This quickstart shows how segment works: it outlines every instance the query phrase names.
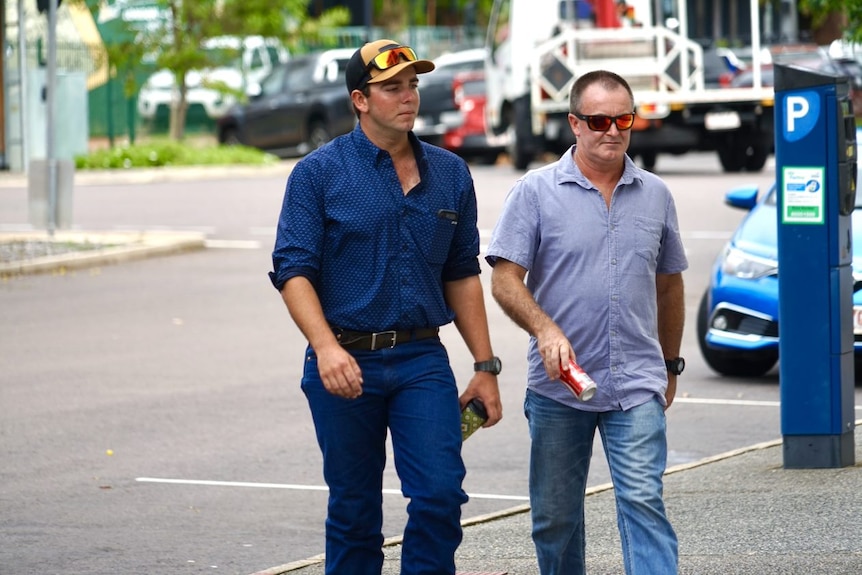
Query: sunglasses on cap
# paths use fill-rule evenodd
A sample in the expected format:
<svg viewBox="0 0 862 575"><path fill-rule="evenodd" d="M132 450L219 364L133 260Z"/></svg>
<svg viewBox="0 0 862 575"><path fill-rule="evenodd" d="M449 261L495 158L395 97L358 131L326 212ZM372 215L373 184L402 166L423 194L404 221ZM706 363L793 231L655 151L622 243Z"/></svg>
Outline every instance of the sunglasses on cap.
<svg viewBox="0 0 862 575"><path fill-rule="evenodd" d="M634 123L635 113L627 113L616 116L600 115L586 115L575 113L574 116L581 120L586 121L589 128L591 131L605 132L609 130L612 124L615 124L620 131L631 129Z"/></svg>
<svg viewBox="0 0 862 575"><path fill-rule="evenodd" d="M404 61L409 62L413 62L418 60L418 56L412 48L405 46L396 46L380 53L373 57L365 68L370 71L372 67L376 68L382 72Z"/></svg>

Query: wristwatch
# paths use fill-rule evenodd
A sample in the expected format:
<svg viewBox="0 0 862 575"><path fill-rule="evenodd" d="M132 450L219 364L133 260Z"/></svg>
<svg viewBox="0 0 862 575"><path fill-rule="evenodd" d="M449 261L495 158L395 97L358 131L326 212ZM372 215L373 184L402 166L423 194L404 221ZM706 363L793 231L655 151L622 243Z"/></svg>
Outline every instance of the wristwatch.
<svg viewBox="0 0 862 575"><path fill-rule="evenodd" d="M679 357L672 359L665 359L666 370L675 375L680 375L684 371L685 365L685 359L681 357Z"/></svg>
<svg viewBox="0 0 862 575"><path fill-rule="evenodd" d="M474 371L478 372L481 371L490 373L494 375L500 374L502 367L502 363L499 357L495 356L490 359L490 360L479 362L474 363Z"/></svg>

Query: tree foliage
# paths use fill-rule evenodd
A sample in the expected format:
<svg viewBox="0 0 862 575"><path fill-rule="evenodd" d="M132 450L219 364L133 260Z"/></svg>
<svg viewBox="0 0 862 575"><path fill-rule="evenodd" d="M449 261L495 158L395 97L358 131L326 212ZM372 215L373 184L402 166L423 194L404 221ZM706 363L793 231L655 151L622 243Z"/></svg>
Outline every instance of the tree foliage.
<svg viewBox="0 0 862 575"><path fill-rule="evenodd" d="M858 43L862 43L862 0L799 0L799 8L801 12L812 17L815 24L820 24L831 14L836 12L842 13L846 19L845 39Z"/></svg>
<svg viewBox="0 0 862 575"><path fill-rule="evenodd" d="M310 18L308 11L309 0L151 0L140 4L152 7L156 17L141 22L119 18L119 25L125 28L107 48L110 60L116 68L126 70L125 82L128 93L138 88L128 84L134 81L134 67L146 61L156 69L168 69L173 74L179 98L172 103L169 128L172 139L182 139L185 131L187 86L186 77L190 71L222 66L232 57L224 52L201 49L208 40L223 36L249 36L256 35L278 38L288 45L295 45L304 37L315 34L321 25L340 26L349 22L349 12L341 7L326 12L318 19ZM104 8L105 0L77 0L84 2L97 19L99 11Z"/></svg>

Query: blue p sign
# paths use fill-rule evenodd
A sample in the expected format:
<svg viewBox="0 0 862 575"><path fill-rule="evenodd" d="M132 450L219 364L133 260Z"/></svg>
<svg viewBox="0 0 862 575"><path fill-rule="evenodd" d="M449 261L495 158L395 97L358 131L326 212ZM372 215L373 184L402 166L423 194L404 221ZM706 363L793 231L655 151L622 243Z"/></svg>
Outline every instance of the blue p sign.
<svg viewBox="0 0 862 575"><path fill-rule="evenodd" d="M785 117L782 131L785 141L792 142L800 140L809 134L816 124L820 113L820 99L818 93L813 91L807 91L785 96Z"/></svg>

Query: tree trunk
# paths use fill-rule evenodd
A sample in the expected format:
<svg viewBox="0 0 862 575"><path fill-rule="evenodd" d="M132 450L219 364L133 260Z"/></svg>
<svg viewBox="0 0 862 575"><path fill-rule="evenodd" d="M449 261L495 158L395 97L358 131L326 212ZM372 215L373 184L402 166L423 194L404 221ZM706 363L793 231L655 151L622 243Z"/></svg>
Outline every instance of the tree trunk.
<svg viewBox="0 0 862 575"><path fill-rule="evenodd" d="M179 86L178 92L176 98L172 98L169 125L169 137L173 140L180 141L184 139L185 128L188 105L186 99L187 88L184 81Z"/></svg>

